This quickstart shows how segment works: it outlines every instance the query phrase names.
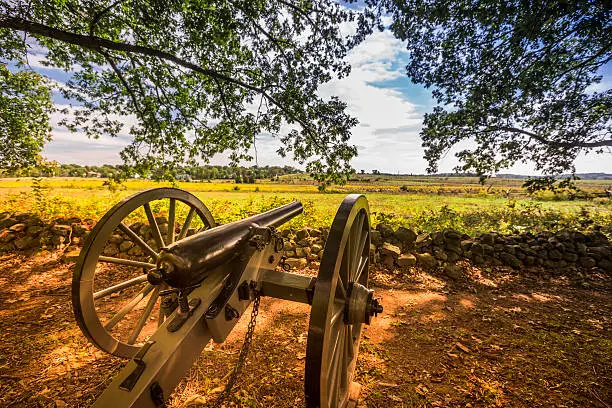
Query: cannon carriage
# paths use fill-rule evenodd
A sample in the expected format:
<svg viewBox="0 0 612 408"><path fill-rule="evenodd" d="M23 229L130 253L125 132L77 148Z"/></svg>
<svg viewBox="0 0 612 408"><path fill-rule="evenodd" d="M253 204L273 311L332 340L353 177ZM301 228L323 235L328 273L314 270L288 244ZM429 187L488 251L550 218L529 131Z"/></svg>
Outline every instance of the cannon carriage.
<svg viewBox="0 0 612 408"><path fill-rule="evenodd" d="M383 310L368 285L370 242L370 220L367 199L361 195L349 195L343 200L330 228L317 278L286 272L283 251L283 239L276 229L302 212L302 203L294 202L239 221L217 226L210 212L200 200L186 191L169 188L159 188L138 193L118 203L99 221L87 238L74 271L72 290L73 309L80 328L90 341L102 350L113 355L131 359L97 400L95 407L161 407L209 342L222 343L252 304L252 308L245 339L236 364L223 391L211 406L219 406L229 393L246 357L254 331L260 298L264 296L311 304L306 351L304 386L307 407L345 407L355 404L359 387L352 382L363 325ZM107 251L109 243L118 235L126 238L134 248L126 254L116 255ZM148 223L137 230L127 224L143 211ZM161 223L154 217L155 208L167 208L167 222Z"/></svg>

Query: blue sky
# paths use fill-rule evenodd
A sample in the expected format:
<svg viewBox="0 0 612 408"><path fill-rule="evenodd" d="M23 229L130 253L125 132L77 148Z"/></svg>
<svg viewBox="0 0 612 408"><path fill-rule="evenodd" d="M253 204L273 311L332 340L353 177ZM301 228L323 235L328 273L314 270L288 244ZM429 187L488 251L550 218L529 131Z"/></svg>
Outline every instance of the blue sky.
<svg viewBox="0 0 612 408"><path fill-rule="evenodd" d="M337 96L348 104L348 111L361 122L353 130L352 141L358 148L359 156L353 160L352 164L356 171L377 169L383 172L423 174L428 164L423 158L423 150L419 136L424 113L430 111L433 105L430 91L421 86L413 84L405 74L405 65L408 58L404 45L387 31L381 33L376 32L349 54L352 71L348 77L325 84L319 91L322 97ZM65 163L92 164L121 164L119 153L129 142L131 138L127 134L114 138L89 139L83 134L70 132L56 125L60 114L54 115L53 140L46 146L43 154L49 159ZM258 165L296 164L289 159L281 159L275 152L279 145L278 141L270 137L260 136L257 141ZM579 158L576 163L577 172L612 172L612 164L610 152L600 155L590 154ZM40 63L41 56L31 55L30 64L38 71L61 83L68 79L68 74L62 71L43 67ZM452 150L441 160L439 168L441 172L451 172L458 163ZM608 65L602 73L605 79L597 88L608 89L612 84L612 65ZM531 164L519 164L506 171L525 174L536 174ZM225 164L229 161L221 155L213 159L213 164ZM57 97L55 102L62 105L68 102Z"/></svg>

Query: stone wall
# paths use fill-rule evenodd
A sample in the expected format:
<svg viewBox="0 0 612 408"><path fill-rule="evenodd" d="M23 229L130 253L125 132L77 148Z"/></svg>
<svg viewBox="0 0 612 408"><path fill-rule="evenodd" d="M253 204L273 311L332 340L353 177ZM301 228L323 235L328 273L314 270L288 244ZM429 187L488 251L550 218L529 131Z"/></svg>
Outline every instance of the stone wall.
<svg viewBox="0 0 612 408"><path fill-rule="evenodd" d="M401 267L419 265L426 269L445 267L449 274L453 274L452 266L460 259L468 259L475 265L509 266L515 269L538 266L558 270L573 267L579 267L588 269L596 267L606 271L612 271L612 244L605 235L597 231L582 233L577 231L563 230L556 232L525 233L513 235L503 235L492 232L473 237L451 229L417 235L414 231L401 227L395 231L387 225L379 224L372 233L374 259L390 267L395 266Z"/></svg>
<svg viewBox="0 0 612 408"><path fill-rule="evenodd" d="M558 270L574 267L589 269L597 268L612 272L612 245L605 235L597 231L586 233L564 230L555 233L543 232L536 234L526 233L514 235L501 235L493 232L472 237L451 229L436 232L419 234L402 226L395 230L386 224L379 224L372 231L370 251L373 261L391 268L407 268L418 265L424 269L444 268L445 273L452 277L460 273L455 264L459 259L468 259L476 265L508 266L517 269L537 266ZM46 224L36 215L24 213L1 213L0 218L0 251L28 250L36 248L51 249L72 246L75 253L94 224L93 220L81 220L77 218L58 219ZM283 251L287 263L293 268L299 269L321 260L329 229L304 228L296 231L283 230L282 235L285 241ZM104 250L105 256L121 256L121 254L138 257L144 255L139 247L122 235L112 235ZM141 223L130 224L131 229L140 234L150 246L156 247L149 225ZM156 217L162 235L167 235L168 225L166 217ZM196 231L190 228L188 236ZM177 224L174 231L180 232Z"/></svg>

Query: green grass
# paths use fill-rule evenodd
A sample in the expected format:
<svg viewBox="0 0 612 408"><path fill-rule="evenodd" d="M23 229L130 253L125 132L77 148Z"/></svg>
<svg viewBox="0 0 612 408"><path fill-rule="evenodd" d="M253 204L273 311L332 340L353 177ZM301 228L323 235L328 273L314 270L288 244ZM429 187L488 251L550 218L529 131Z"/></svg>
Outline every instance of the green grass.
<svg viewBox="0 0 612 408"><path fill-rule="evenodd" d="M445 192L425 190L415 193L401 193L397 187L371 184L366 187L359 183L350 183L345 186L336 187L325 193L318 192L316 185L307 180L278 183L236 184L229 182L197 183L174 183L175 187L183 188L193 193L208 206L217 222L225 223L264 211L291 201L298 200L304 204L304 214L291 222L288 227L315 226L329 226L339 205L348 192L364 192L369 201L374 223L387 222L395 227L402 225L421 231L428 231L448 227L453 227L469 234L494 230L503 232L534 231L567 227L587 229L598 223L609 229L612 222L612 203L607 199L563 201L547 200L535 200L524 195L508 198L471 184L442 186ZM32 179L5 179L0 181L0 211L21 211L37 213L47 219L76 216L82 218L98 219L113 205L121 199L143 189L172 185L142 180L130 180L118 189L110 190L101 179L58 179L42 180L42 194L33 194ZM477 193L464 192L467 188L480 189ZM163 212L165 208L159 207L158 211Z"/></svg>

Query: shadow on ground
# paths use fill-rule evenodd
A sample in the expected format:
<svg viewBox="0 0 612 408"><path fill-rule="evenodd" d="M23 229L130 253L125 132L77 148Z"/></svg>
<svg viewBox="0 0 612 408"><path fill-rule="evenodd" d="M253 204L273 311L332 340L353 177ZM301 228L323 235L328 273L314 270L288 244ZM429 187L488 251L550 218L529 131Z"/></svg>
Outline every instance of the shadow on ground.
<svg viewBox="0 0 612 408"><path fill-rule="evenodd" d="M465 276L457 281L416 269L405 272L374 270L372 280L385 306L385 313L364 331L356 378L362 384L361 407L464 407L610 406L612 398L612 344L610 336L611 294L609 277L594 273L560 277L542 270L519 274L503 269L477 269L465 264ZM104 354L88 343L75 324L70 305L71 264L61 263L59 253L40 253L30 257L20 254L0 255L0 396L0 406L89 406L122 366L123 361ZM262 304L252 348L242 375L227 406L282 407L303 407L303 378L309 306L265 298ZM234 363L245 331L246 319L242 319L229 341L222 345L209 344L199 360L172 396L170 407L202 406L212 400L226 382L225 376Z"/></svg>

